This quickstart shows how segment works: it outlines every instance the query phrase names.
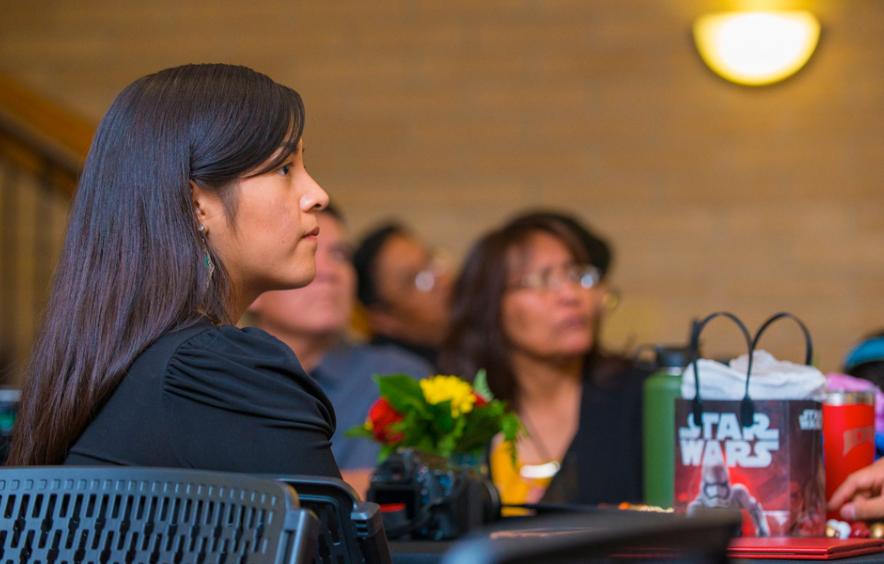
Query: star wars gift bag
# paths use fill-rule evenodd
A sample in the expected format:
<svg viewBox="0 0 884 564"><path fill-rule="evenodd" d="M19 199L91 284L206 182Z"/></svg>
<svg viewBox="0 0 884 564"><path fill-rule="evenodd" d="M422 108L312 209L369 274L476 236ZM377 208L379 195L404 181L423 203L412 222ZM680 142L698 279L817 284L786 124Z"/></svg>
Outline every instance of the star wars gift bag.
<svg viewBox="0 0 884 564"><path fill-rule="evenodd" d="M692 335L693 360L683 376L682 399L676 399L675 510L691 514L711 508L738 508L743 511L743 536L823 536L825 532L825 506L822 463L821 396L825 386L824 376L811 366L812 344L809 333L802 322L790 314L780 313L767 320L752 339L744 324L733 314L719 311L694 324ZM723 316L736 322L746 341L749 355L734 360L728 365L697 357L700 332L711 320ZM763 351L754 352L760 337L772 323L785 317L795 320L805 334L807 351L804 365L778 361ZM760 365L753 369L753 358Z"/></svg>

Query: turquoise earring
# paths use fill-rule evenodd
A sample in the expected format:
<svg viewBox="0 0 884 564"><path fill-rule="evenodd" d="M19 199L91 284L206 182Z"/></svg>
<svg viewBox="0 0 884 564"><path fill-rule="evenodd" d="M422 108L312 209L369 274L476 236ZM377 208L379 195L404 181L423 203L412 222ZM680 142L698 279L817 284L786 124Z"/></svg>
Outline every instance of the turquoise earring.
<svg viewBox="0 0 884 564"><path fill-rule="evenodd" d="M198 227L198 230L203 240L205 250L204 259L205 266L208 271L208 277L210 281L214 271L215 267L209 251L207 242L206 238L207 236L208 230L205 225L200 223Z"/></svg>

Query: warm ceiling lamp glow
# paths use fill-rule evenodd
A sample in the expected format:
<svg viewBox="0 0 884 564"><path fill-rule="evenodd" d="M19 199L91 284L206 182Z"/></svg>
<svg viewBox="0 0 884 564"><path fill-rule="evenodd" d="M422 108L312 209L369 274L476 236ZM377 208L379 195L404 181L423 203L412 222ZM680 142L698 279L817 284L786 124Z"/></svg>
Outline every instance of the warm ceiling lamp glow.
<svg viewBox="0 0 884 564"><path fill-rule="evenodd" d="M694 39L702 58L710 68L725 79L740 84L754 86L769 84L782 80L795 73L806 64L816 47L820 32L820 23L811 13L804 11L752 11L711 14L699 17L693 25Z"/></svg>

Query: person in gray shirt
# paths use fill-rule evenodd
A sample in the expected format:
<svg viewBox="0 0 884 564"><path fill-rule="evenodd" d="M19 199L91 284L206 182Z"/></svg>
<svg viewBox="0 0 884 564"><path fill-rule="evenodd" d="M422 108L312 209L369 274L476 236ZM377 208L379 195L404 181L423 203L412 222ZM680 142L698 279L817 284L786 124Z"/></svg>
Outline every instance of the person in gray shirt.
<svg viewBox="0 0 884 564"><path fill-rule="evenodd" d="M363 423L372 404L379 396L372 375L406 374L419 378L432 374L432 368L424 359L392 346L370 345L352 342L347 336L356 296L356 278L343 217L335 207L331 206L318 213L319 233L316 254L316 276L312 283L302 289L265 292L249 307L257 326L284 342L293 350L305 369L319 384L333 405L336 415L336 429L332 438L332 450L343 477L361 493L366 491L371 472L376 464L379 447L368 440L345 437L347 429Z"/></svg>
<svg viewBox="0 0 884 564"><path fill-rule="evenodd" d="M431 374L431 367L423 359L392 346L377 346L341 341L326 353L311 373L333 404L337 417L337 429L333 437L332 451L341 471L370 467L376 464L379 448L377 444L366 439L345 437L346 430L363 423L371 406L378 397L378 390L371 377L376 374L407 374L418 378Z"/></svg>

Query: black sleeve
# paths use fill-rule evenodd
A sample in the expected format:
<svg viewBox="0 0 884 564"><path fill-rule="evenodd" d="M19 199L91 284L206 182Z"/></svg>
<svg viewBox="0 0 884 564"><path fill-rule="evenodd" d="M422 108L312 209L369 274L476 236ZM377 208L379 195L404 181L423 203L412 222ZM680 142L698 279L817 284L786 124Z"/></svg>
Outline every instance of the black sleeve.
<svg viewBox="0 0 884 564"><path fill-rule="evenodd" d="M333 407L315 382L306 374L289 348L263 331L229 326L201 333L182 344L169 361L164 387L163 408L173 429L172 440L178 458L190 466L240 472L313 474L336 477L340 475L330 448L330 439L336 426Z"/></svg>

